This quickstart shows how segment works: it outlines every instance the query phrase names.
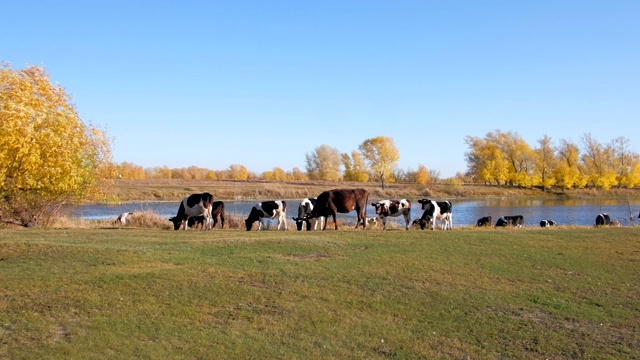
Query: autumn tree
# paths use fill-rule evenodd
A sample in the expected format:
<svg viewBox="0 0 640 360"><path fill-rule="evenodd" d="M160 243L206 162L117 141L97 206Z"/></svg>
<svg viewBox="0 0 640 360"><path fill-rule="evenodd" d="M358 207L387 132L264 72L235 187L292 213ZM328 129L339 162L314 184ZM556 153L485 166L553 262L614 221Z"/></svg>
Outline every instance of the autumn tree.
<svg viewBox="0 0 640 360"><path fill-rule="evenodd" d="M337 181L341 179L341 170L340 172L341 160L340 153L337 149L327 145L321 145L315 149L312 153L306 153L305 155L307 176L308 175L310 179L317 180Z"/></svg>
<svg viewBox="0 0 640 360"><path fill-rule="evenodd" d="M22 70L14 69L8 64L1 64L0 69L0 176L0 221L27 226L34 226L52 212L56 212L63 205L97 197L115 176L112 171L110 141L105 134L93 125L84 123L79 117L70 97L62 87L51 84L48 73L40 67L32 66Z"/></svg>
<svg viewBox="0 0 640 360"><path fill-rule="evenodd" d="M308 181L309 179L308 175L304 172L299 169L298 167L294 167L288 176L292 179L296 181Z"/></svg>
<svg viewBox="0 0 640 360"><path fill-rule="evenodd" d="M421 164L420 163L416 172L416 182L421 185L425 185L429 183L430 181L430 176L429 172L425 166Z"/></svg>
<svg viewBox="0 0 640 360"><path fill-rule="evenodd" d="M502 150L494 143L486 139L476 137L466 136L465 141L471 149L465 153L467 161L468 174L477 181L488 183L494 182L499 186L504 185L508 179L509 171L509 164Z"/></svg>
<svg viewBox="0 0 640 360"><path fill-rule="evenodd" d="M538 139L538 143L539 147L535 149L535 164L537 183L541 184L545 191L555 183L555 179L552 174L555 166L555 152L553 147L551 138L547 135L544 135L542 139Z"/></svg>
<svg viewBox="0 0 640 360"><path fill-rule="evenodd" d="M508 182L519 186L528 187L532 186L534 182L531 175L534 167L534 152L528 144L519 134L512 132L503 132L496 130L495 132L486 134L486 140L490 143L495 145L499 148L508 164Z"/></svg>
<svg viewBox="0 0 640 360"><path fill-rule="evenodd" d="M616 180L619 186L630 188L640 185L640 157L637 153L632 151L630 145L630 140L624 137L619 137L611 141L611 149L613 153L613 167L617 177Z"/></svg>
<svg viewBox="0 0 640 360"><path fill-rule="evenodd" d="M596 187L604 189L608 189L613 186L617 185L616 174L613 165L613 151L610 146L606 146L595 139L588 133L581 138L583 149L583 154L581 159L584 166L585 174L591 183Z"/></svg>
<svg viewBox="0 0 640 360"><path fill-rule="evenodd" d="M565 139L564 138L556 149L556 156L555 167L553 173L556 185L560 186L564 189L569 189L575 187L581 188L585 186L586 182L586 178L582 174L580 160L580 149L576 144Z"/></svg>
<svg viewBox="0 0 640 360"><path fill-rule="evenodd" d="M229 179L234 180L247 180L249 177L249 172L245 166L244 165L236 164L232 164L231 166L230 164L228 171Z"/></svg>
<svg viewBox="0 0 640 360"><path fill-rule="evenodd" d="M362 155L358 152L353 150L350 157L346 152L341 155L342 163L345 169L344 172L344 180L350 181L363 182L367 182L369 179L369 169Z"/></svg>
<svg viewBox="0 0 640 360"><path fill-rule="evenodd" d="M370 139L366 139L359 147L359 150L368 164L371 171L374 176L381 181L382 188L384 189L385 181L389 176L399 160L400 156L393 139L385 136L381 136Z"/></svg>

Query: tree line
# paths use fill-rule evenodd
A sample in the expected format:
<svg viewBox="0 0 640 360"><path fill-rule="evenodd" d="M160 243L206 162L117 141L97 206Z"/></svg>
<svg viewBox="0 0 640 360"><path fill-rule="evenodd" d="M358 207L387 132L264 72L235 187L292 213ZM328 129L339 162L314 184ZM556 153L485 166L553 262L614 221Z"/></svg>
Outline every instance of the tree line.
<svg viewBox="0 0 640 360"><path fill-rule="evenodd" d="M157 167L144 167L128 162L114 163L112 172L118 174L118 178L135 179L184 179L207 180L261 180L284 181L308 181L312 180L364 182L379 181L384 189L385 182L398 182L417 183L425 185L431 181L439 179L439 171L430 171L420 163L417 170L410 169L404 170L400 169L396 166L399 159L399 152L392 138L380 136L363 141L357 150L353 150L351 154L340 153L338 149L325 144L318 146L311 152L305 153L305 164L304 171L295 166L290 172L276 166L271 170L260 173L252 172L245 166L241 164L233 164L222 170L215 170L194 166L181 168Z"/></svg>
<svg viewBox="0 0 640 360"><path fill-rule="evenodd" d="M465 154L467 165L467 175L475 182L501 186L506 184L527 187L539 186L545 189L555 186L565 189L591 187L606 189L613 187L632 188L640 185L640 155L632 150L629 139L622 137L616 138L607 143L601 143L589 133L584 134L577 143L564 139L555 144L547 134L538 140L535 147L530 146L518 133L496 130L486 134L483 138L468 136L464 140L470 149Z"/></svg>

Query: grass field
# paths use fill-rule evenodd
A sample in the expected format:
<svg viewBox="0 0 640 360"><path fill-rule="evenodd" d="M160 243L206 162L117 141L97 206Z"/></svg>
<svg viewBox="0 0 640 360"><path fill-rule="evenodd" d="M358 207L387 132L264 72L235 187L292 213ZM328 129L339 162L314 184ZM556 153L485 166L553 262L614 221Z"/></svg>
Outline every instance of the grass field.
<svg viewBox="0 0 640 360"><path fill-rule="evenodd" d="M298 359L322 358L477 359L640 359L640 228L602 228L424 231L414 230L297 232L214 230L206 232L132 228L87 229L5 229L0 232L0 359L188 359L275 358Z"/></svg>

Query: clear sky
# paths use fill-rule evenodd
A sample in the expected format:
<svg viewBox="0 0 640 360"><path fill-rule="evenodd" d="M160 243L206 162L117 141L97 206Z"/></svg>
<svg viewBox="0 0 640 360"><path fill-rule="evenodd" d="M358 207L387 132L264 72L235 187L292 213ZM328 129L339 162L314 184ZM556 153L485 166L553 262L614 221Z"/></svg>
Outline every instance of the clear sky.
<svg viewBox="0 0 640 360"><path fill-rule="evenodd" d="M466 135L481 137L494 130L518 132L532 147L544 135L578 142L586 132L604 144L621 135L629 139L633 150L640 153L640 1L601 0L506 1L379 1L136 1L40 1L5 1L0 8L0 59L19 69L29 64L42 66L71 94L82 119L105 128L114 141L114 161L128 161L143 166L185 167L194 165L220 171L238 163L257 173L279 167L287 171L305 166L305 155L324 143L348 154L366 139L382 135L392 137L400 152L399 168L416 170L420 163L446 177L465 170Z"/></svg>

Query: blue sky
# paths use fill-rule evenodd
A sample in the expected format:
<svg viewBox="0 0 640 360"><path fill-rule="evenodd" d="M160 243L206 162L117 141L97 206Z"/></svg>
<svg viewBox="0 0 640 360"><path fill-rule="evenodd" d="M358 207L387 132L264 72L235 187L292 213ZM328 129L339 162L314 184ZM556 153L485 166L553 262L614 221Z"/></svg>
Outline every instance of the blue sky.
<svg viewBox="0 0 640 360"><path fill-rule="evenodd" d="M8 61L16 69L30 64L43 66L72 96L82 119L105 128L114 141L114 160L149 166L185 167L193 165L219 170L238 163L257 173L279 167L287 171L297 167L304 170L305 155L324 143L348 154L368 138L382 135L392 137L400 152L399 168L416 169L420 163L446 177L466 170L464 137L481 136L496 130L517 132L532 146L546 134L556 141L566 139L578 142L586 132L604 144L621 135L629 139L633 150L640 153L640 1L289 1L5 1L0 29L0 61Z"/></svg>

